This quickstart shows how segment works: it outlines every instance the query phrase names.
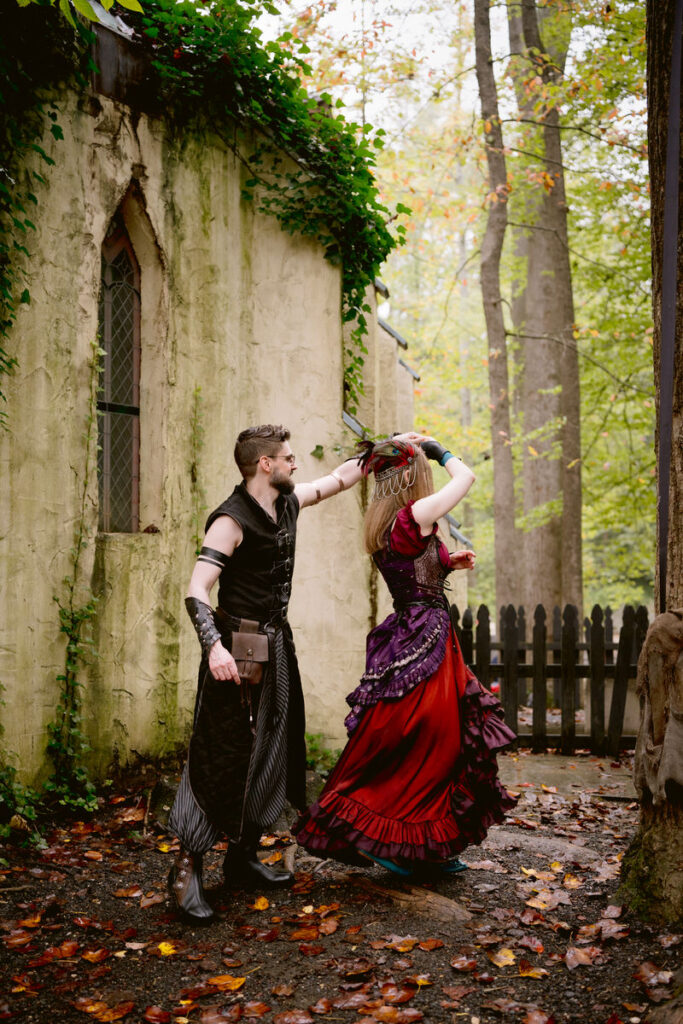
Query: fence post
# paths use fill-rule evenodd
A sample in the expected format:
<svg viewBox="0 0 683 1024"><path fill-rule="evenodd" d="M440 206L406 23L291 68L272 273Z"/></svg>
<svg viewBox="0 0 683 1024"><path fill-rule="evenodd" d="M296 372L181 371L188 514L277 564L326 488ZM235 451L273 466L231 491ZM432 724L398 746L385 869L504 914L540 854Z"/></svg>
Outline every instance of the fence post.
<svg viewBox="0 0 683 1024"><path fill-rule="evenodd" d="M486 605L480 605L477 614L476 639L476 665L475 674L484 687L490 688L491 672L491 648L489 611Z"/></svg>
<svg viewBox="0 0 683 1024"><path fill-rule="evenodd" d="M605 609L605 622L604 627L605 633L605 637L606 657L605 655L606 664L610 665L614 665L614 652L611 645L613 644L613 621L611 608L608 604Z"/></svg>
<svg viewBox="0 0 683 1024"><path fill-rule="evenodd" d="M619 753L627 694L631 660L635 630L635 612L632 606L628 605L624 608L623 623L620 633L609 721L607 748L609 754L614 757L618 757Z"/></svg>
<svg viewBox="0 0 683 1024"><path fill-rule="evenodd" d="M562 619L560 608L556 605L553 609L552 632L552 638L554 646L552 654L552 660L553 664L561 664L561 656ZM562 695L562 685L561 678L553 678L553 701L554 707L561 707Z"/></svg>
<svg viewBox="0 0 683 1024"><path fill-rule="evenodd" d="M561 681L562 685L561 708L561 739L560 748L562 754L573 754L575 747L575 708L576 664L578 633L578 610L575 606L568 604L564 608L561 648Z"/></svg>
<svg viewBox="0 0 683 1024"><path fill-rule="evenodd" d="M520 646L518 653L518 664L526 664L526 651L523 646L526 642L526 620L524 607L520 605L518 609L517 627L518 629L518 639ZM518 678L518 691L517 698L518 704L526 705L527 701L527 692L528 683L526 677Z"/></svg>
<svg viewBox="0 0 683 1024"><path fill-rule="evenodd" d="M546 670L546 653L547 649L546 638L546 611L540 603L535 609L532 641L533 645L532 655L533 673L533 706L532 747L533 751L543 751L547 748L546 732L547 690L545 668Z"/></svg>
<svg viewBox="0 0 683 1024"><path fill-rule="evenodd" d="M503 621L503 657L502 700L505 716L505 721L514 732L518 733L517 708L518 681L517 676L518 634L516 619L516 612L513 605L509 604L503 611L501 617Z"/></svg>
<svg viewBox="0 0 683 1024"><path fill-rule="evenodd" d="M471 608L467 607L463 613L462 624L462 639L461 643L463 658L468 667L472 668L473 662L473 617Z"/></svg>
<svg viewBox="0 0 683 1024"><path fill-rule="evenodd" d="M459 610L455 604L450 604L449 613L452 627L456 635L459 646L462 648L462 633L459 625L460 615Z"/></svg>
<svg viewBox="0 0 683 1024"><path fill-rule="evenodd" d="M603 616L601 608L596 603L591 612L592 623L590 631L590 645L589 649L591 713L590 731L591 739L591 751L596 754L603 754L605 746L605 685L605 632L602 620Z"/></svg>

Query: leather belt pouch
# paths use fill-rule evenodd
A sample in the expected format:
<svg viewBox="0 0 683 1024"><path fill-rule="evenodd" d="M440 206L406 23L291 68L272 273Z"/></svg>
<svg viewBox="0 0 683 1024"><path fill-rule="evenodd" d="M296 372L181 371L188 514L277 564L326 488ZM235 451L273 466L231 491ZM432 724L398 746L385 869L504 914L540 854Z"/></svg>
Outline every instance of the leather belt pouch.
<svg viewBox="0 0 683 1024"><path fill-rule="evenodd" d="M242 680L254 685L260 683L263 675L264 665L269 661L269 643L267 635L258 631L258 621L241 619L239 630L231 630L231 653L236 662L238 672ZM216 619L220 627L226 625L220 621L221 616L216 613Z"/></svg>

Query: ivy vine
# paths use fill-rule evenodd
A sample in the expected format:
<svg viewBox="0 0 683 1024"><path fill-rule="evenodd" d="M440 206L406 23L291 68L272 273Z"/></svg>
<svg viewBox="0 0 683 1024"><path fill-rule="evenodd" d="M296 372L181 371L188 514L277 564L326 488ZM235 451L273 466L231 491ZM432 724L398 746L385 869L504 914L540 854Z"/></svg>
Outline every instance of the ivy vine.
<svg viewBox="0 0 683 1024"><path fill-rule="evenodd" d="M347 121L329 95L309 96L303 84L311 71L304 58L308 48L286 33L277 41L265 42L254 23L259 7L277 14L270 3L255 4L245 0L222 0L199 8L188 0L146 0L143 16L134 20L138 36L152 46L153 64L158 80L158 97L180 122L192 111L199 110L237 156L244 166L243 197L255 201L259 209L276 217L286 232L315 238L322 244L326 258L342 270L342 318L350 325L345 364L346 405L353 413L362 390L362 370L369 311L365 290L372 284L389 252L402 240L406 228L399 224L394 235L389 229L390 211L382 204L372 171L384 132ZM396 212L407 212L401 205Z"/></svg>
<svg viewBox="0 0 683 1024"><path fill-rule="evenodd" d="M30 303L30 279L26 264L30 257L30 237L36 229L35 221L40 192L46 184L46 177L38 171L26 169L27 159L33 152L38 154L45 169L54 165L54 161L45 151L41 143L48 130L57 141L63 138L58 106L49 88L59 81L74 80L83 87L88 63L87 45L93 38L89 29L79 22L71 29L54 10L33 6L27 10L15 9L3 19L3 29L0 35L0 427L7 427L3 379L12 372L17 363L17 355L10 351L8 340L21 305Z"/></svg>
<svg viewBox="0 0 683 1024"><path fill-rule="evenodd" d="M84 468L79 484L79 505L71 551L71 571L63 580L64 597L54 596L59 615L60 631L66 640L64 670L56 677L61 689L55 721L48 725L48 753L55 769L43 788L51 800L70 810L93 811L97 806L96 790L83 759L90 749L82 728L81 693L83 687L79 680L80 669L93 650L88 635L88 628L97 611L97 598L90 595L83 601L80 594L88 592L82 581L82 558L90 538L89 494L93 469L95 465L98 438L97 403L103 351L94 342L90 370L89 402L84 435Z"/></svg>

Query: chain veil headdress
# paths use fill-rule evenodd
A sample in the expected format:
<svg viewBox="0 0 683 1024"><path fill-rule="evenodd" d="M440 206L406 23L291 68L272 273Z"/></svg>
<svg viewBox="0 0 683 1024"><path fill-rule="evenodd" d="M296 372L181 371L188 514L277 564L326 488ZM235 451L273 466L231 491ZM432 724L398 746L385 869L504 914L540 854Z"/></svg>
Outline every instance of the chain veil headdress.
<svg viewBox="0 0 683 1024"><path fill-rule="evenodd" d="M409 443L390 439L375 443L368 441L360 441L358 447L360 464L364 475L368 476L372 471L375 477L375 486L372 498L373 501L397 494L413 486L416 480L418 452L417 447Z"/></svg>

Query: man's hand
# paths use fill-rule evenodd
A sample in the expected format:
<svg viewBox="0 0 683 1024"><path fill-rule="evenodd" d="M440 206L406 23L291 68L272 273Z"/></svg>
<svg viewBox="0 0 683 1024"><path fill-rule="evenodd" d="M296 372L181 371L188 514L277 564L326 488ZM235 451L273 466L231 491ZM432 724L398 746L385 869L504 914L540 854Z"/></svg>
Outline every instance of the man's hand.
<svg viewBox="0 0 683 1024"><path fill-rule="evenodd" d="M215 679L227 681L231 680L240 685L240 678L237 669L236 663L230 652L226 650L221 641L216 641L209 653L208 662L210 670Z"/></svg>
<svg viewBox="0 0 683 1024"><path fill-rule="evenodd" d="M473 569L475 565L476 555L474 551L464 549L450 553L450 565L451 569Z"/></svg>

